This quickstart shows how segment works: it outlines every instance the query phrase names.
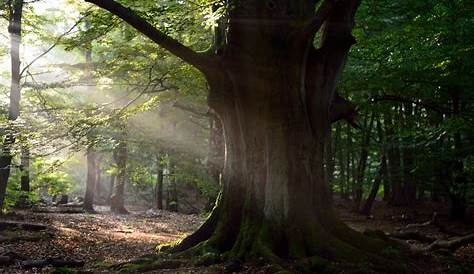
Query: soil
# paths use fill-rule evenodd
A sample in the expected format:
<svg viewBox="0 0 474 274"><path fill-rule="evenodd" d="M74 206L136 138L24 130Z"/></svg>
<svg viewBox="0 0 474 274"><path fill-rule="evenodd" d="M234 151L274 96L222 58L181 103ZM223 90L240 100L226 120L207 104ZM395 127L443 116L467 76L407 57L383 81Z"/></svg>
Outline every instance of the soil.
<svg viewBox="0 0 474 274"><path fill-rule="evenodd" d="M115 273L107 270L110 266L125 262L144 255L155 253L157 245L178 240L196 229L204 221L204 216L179 214L166 211L146 210L139 208L128 207L129 215L114 215L104 207L96 207L97 214L80 214L34 213L30 211L17 211L1 217L5 220L44 224L48 227L45 231L0 230L0 254L13 252L29 259L59 258L69 260L79 260L85 263L84 267L74 270L92 273ZM474 226L450 222L440 206L429 204L421 205L414 208L400 208L390 207L382 202L376 202L372 215L368 217L349 212L350 204L336 199L335 205L340 217L353 228L362 232L366 230L381 230L390 233L409 224L422 223L430 220L435 211L445 231L440 231L439 227L429 225L416 229L422 234L440 239L473 232ZM454 253L445 254L438 252L429 260L422 259L413 266L418 273L474 273L469 271L474 269L474 244L469 244L457 249ZM184 268L171 270L156 270L147 273L224 273L224 265L209 267ZM17 264L0 268L0 273L54 273L52 267L24 269ZM240 273L267 273L270 266L259 267L246 265ZM427 244L410 240L411 245L422 247ZM23 238L13 241L1 240L13 236Z"/></svg>

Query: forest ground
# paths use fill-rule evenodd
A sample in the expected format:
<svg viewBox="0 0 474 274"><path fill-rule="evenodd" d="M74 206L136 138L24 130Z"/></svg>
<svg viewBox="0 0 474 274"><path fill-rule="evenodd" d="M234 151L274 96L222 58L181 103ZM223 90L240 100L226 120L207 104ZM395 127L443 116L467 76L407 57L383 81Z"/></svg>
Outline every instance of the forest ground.
<svg viewBox="0 0 474 274"><path fill-rule="evenodd" d="M48 228L44 231L0 230L0 253L13 252L31 260L57 257L82 261L86 264L78 270L104 273L115 273L105 271L109 266L121 263L153 252L158 244L174 241L195 230L204 219L202 216L181 214L164 211L156 211L131 208L129 215L114 215L107 211L105 207L97 207L97 214L80 214L34 213L30 211L17 211L4 217L3 220L45 224ZM341 218L357 231L374 230L382 230L390 233L409 224L420 223L429 221L434 211L438 212L438 218L443 224L443 232L436 226L426 226L416 229L420 234L446 239L451 233L462 234L472 231L473 226L448 222L445 213L435 205L418 206L414 209L389 207L383 202L376 203L371 217L360 216L351 212L346 202L336 200L335 204ZM468 273L474 269L474 243L457 249L453 254L437 255L431 260L417 264L417 273ZM211 268L199 267L174 270L155 271L152 273L223 273L223 265ZM0 273L54 273L52 267L24 269L17 265L0 268ZM243 273L265 273L265 267L246 266ZM414 240L409 243L421 245ZM11 241L12 236L18 239Z"/></svg>

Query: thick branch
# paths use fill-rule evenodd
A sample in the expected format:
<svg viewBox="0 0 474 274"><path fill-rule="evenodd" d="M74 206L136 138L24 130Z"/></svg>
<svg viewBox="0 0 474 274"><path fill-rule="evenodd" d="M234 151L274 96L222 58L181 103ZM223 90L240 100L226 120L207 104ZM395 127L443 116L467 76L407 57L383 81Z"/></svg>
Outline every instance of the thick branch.
<svg viewBox="0 0 474 274"><path fill-rule="evenodd" d="M210 65L210 61L208 56L196 52L160 31L130 9L125 7L114 0L84 0L94 4L108 11L117 16L145 35L156 43L169 51L173 54L202 71L206 70Z"/></svg>

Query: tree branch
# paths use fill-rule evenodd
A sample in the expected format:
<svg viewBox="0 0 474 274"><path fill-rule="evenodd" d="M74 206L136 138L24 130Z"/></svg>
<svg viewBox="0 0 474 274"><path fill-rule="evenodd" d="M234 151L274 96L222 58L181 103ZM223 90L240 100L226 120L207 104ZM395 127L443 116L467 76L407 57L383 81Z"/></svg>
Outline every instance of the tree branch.
<svg viewBox="0 0 474 274"><path fill-rule="evenodd" d="M108 11L117 16L159 45L178 57L202 71L206 70L211 64L209 56L198 53L189 48L157 29L143 18L138 15L132 10L113 0L84 0L94 4Z"/></svg>

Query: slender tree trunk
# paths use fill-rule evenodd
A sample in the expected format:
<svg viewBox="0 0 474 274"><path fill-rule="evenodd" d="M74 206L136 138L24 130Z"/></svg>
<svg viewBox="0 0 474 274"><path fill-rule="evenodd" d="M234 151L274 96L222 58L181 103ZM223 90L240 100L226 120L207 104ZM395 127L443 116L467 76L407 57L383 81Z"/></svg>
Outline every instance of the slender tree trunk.
<svg viewBox="0 0 474 274"><path fill-rule="evenodd" d="M177 182L176 165L173 158L174 157L169 157L168 166L169 173L169 177L167 191L167 210L174 212L178 212L178 203Z"/></svg>
<svg viewBox="0 0 474 274"><path fill-rule="evenodd" d="M346 178L345 182L346 186L346 200L349 199L349 196L352 191L351 182L351 178L356 178L351 176L352 175L351 170L352 172L351 166L352 158L352 139L351 128L348 124L347 127L347 132L346 139L347 137L346 144L346 161L345 166L346 164L345 172L346 170Z"/></svg>
<svg viewBox="0 0 474 274"><path fill-rule="evenodd" d="M95 183L95 192L94 199L96 204L103 204L103 201L101 195L101 186L102 188L101 181L101 177L102 173L101 169L100 164L102 157L100 156L96 158L95 169L95 176L96 174Z"/></svg>
<svg viewBox="0 0 474 274"><path fill-rule="evenodd" d="M163 208L163 177L164 179L163 173L162 158L160 154L156 156L157 177L157 179L155 189L155 198L156 206L155 204L156 209L158 209L162 210Z"/></svg>
<svg viewBox="0 0 474 274"><path fill-rule="evenodd" d="M327 138L325 152L326 152L325 157L325 164L327 171L326 171L328 183L329 187L331 191L331 195L333 194L334 188L334 180L335 160L335 150L333 146L333 142L331 140L330 136ZM331 134L331 130L330 133L328 134Z"/></svg>
<svg viewBox="0 0 474 274"><path fill-rule="evenodd" d="M364 125L364 130L362 140L360 156L357 168L357 174L355 186L356 187L354 195L354 200L353 211L358 212L360 209L361 202L363 197L363 185L367 163L368 157L368 153L371 137L373 124L376 114L372 113L368 119L366 118ZM366 121L370 119L369 123Z"/></svg>
<svg viewBox="0 0 474 274"><path fill-rule="evenodd" d="M388 165L389 175L391 183L391 196L389 202L390 205L397 206L402 204L403 196L402 186L401 165L401 159L400 154L398 134L394 129L395 125L390 114L386 112L385 118L386 124L385 122L387 136L389 141L388 156Z"/></svg>
<svg viewBox="0 0 474 274"><path fill-rule="evenodd" d="M110 176L109 187L109 191L107 197L107 205L110 205L111 203L111 196L112 198L115 182L116 176L117 175L113 174Z"/></svg>
<svg viewBox="0 0 474 274"><path fill-rule="evenodd" d="M372 210L373 204L379 190L381 182L386 174L387 164L386 156L385 151L385 135L384 137L380 119L377 122L377 130L379 138L381 159L380 160L379 168L372 185L371 190L362 208L361 209L360 213L366 215L370 215Z"/></svg>
<svg viewBox="0 0 474 274"><path fill-rule="evenodd" d="M342 127L340 123L338 123L336 129L336 137L335 144L336 144L335 148L336 150L340 173L339 179L340 189L340 197L345 200L348 198L347 195L347 190L346 186L347 182L346 167L346 160L344 156L345 154L345 148L342 141Z"/></svg>
<svg viewBox="0 0 474 274"><path fill-rule="evenodd" d="M84 204L83 206L85 211L92 212L94 211L93 202L94 204L94 199L96 188L96 181L97 177L96 172L96 154L91 146L90 145L87 149L86 155L87 167L87 171L86 190L84 198Z"/></svg>
<svg viewBox="0 0 474 274"><path fill-rule="evenodd" d="M453 220L463 220L464 218L467 207L468 180L468 176L464 169L464 160L465 156L462 137L460 131L456 130L453 135L453 151L454 156L450 164L451 174L451 187L449 188L450 208L450 218ZM461 114L462 108L461 93L456 89L450 91L452 102L453 117L457 117Z"/></svg>
<svg viewBox="0 0 474 274"><path fill-rule="evenodd" d="M20 179L20 188L21 192L18 203L17 202L17 207L22 208L26 208L29 206L30 178L30 166L29 159L30 155L28 146L26 145L22 145L21 150L21 156L19 169L21 174Z"/></svg>
<svg viewBox="0 0 474 274"><path fill-rule="evenodd" d="M414 167L414 152L412 140L404 140L402 155L403 153L403 195L404 197L402 205L407 206L412 206L416 204L416 198L417 189L413 173ZM411 104L404 104L405 109L402 116L400 117L404 117L404 127L408 129L413 128L413 121L412 123L413 115L413 108Z"/></svg>
<svg viewBox="0 0 474 274"><path fill-rule="evenodd" d="M21 153L21 162L20 166L21 176L20 180L21 182L21 191L28 193L30 190L30 152L28 147L26 146L22 146Z"/></svg>
<svg viewBox="0 0 474 274"><path fill-rule="evenodd" d="M20 54L21 36L22 24L23 0L13 0L10 2L11 6L8 29L10 36L11 69L10 105L9 106L8 121L14 121L20 116L20 109L21 87L20 82L21 78L20 71ZM5 137L1 148L0 161L0 214L3 208L7 185L10 173L12 157L11 152L11 147L15 142L15 135L10 128L6 128L3 133Z"/></svg>
<svg viewBox="0 0 474 274"><path fill-rule="evenodd" d="M118 141L119 142L114 152L114 156L117 166L118 172L116 177L116 181L113 189L113 193L111 197L111 205L110 207L112 212L120 214L126 214L129 212L125 209L124 202L124 191L125 185L127 178L127 162L128 154L126 125L121 125Z"/></svg>
<svg viewBox="0 0 474 274"><path fill-rule="evenodd" d="M385 155L382 155L378 172L375 178L370 192L360 212L362 214L366 215L370 215L371 213L372 207L380 187L381 181L386 168L386 159Z"/></svg>

